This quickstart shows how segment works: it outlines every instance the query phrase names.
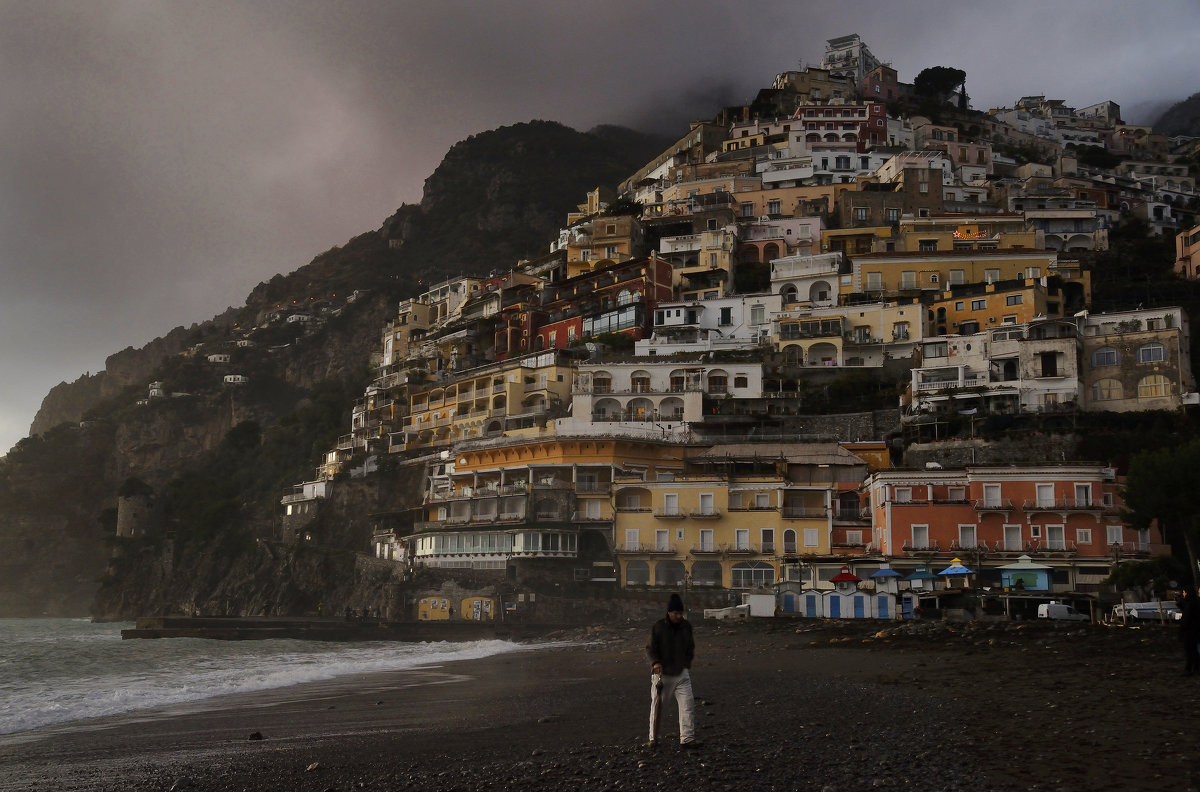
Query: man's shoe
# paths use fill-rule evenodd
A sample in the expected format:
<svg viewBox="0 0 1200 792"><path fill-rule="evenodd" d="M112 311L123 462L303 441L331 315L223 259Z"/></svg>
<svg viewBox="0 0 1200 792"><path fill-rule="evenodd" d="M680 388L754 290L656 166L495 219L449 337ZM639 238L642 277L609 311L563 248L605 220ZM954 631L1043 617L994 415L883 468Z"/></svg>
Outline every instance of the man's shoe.
<svg viewBox="0 0 1200 792"><path fill-rule="evenodd" d="M680 747L684 749L694 749L700 747L701 743L697 740L693 739L685 742L680 742Z"/></svg>
<svg viewBox="0 0 1200 792"><path fill-rule="evenodd" d="M641 748L646 751L654 751L658 750L659 745L657 741L651 740L642 744Z"/></svg>

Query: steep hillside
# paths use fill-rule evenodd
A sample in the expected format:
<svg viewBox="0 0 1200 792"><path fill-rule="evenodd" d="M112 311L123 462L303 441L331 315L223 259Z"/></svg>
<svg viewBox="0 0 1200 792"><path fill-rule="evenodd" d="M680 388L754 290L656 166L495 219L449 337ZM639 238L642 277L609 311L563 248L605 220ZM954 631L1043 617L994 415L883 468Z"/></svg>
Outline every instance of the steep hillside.
<svg viewBox="0 0 1200 792"><path fill-rule="evenodd" d="M291 274L277 276L253 288L244 305L187 328L179 327L141 348L114 353L103 372L54 387L33 423L33 437L21 441L0 463L0 616L85 615L102 580L107 593L100 610L107 615L131 615L119 603L162 609L219 600L221 610L296 605L287 593L266 595L254 579L261 562L253 539L270 534L282 488L309 477L321 453L347 428L352 402L360 394L385 321L394 314L397 300L416 295L424 283L465 272L482 273L540 253L588 190L620 181L667 143L611 127L584 134L552 122L531 122L477 135L454 146L426 184L421 204L402 207L381 226L320 255ZM106 573L115 525L118 488L131 476L145 482L155 493L156 508L178 536L173 544L147 544L131 559L128 546L119 547L122 561ZM165 392L188 394L137 404L150 381L162 381ZM221 382L227 372L247 375L248 385L230 389ZM350 550L366 550L362 531L339 539ZM292 324L282 316L302 312L315 321ZM213 351L230 355L228 365L207 361ZM254 347L235 346L250 327ZM188 576L202 567L203 585L193 585ZM123 569L131 572L123 584L112 576ZM190 569L184 559L204 565Z"/></svg>
<svg viewBox="0 0 1200 792"><path fill-rule="evenodd" d="M1153 124L1153 129L1155 133L1171 136L1187 136L1200 137L1200 93L1195 93L1187 99L1177 103L1165 111Z"/></svg>

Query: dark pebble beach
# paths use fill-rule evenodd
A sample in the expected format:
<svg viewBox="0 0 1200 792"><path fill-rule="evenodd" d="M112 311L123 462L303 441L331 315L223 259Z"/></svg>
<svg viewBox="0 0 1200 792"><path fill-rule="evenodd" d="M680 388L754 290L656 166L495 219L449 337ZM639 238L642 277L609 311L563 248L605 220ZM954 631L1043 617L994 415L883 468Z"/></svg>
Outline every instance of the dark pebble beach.
<svg viewBox="0 0 1200 792"><path fill-rule="evenodd" d="M646 751L650 672L642 652L649 625L618 625L568 631L552 637L559 645L417 670L375 673L79 723L0 738L0 790L280 790L738 790L1146 790L1182 792L1200 787L1195 709L1200 679L1183 677L1180 645L1172 627L1119 628L1028 623L906 624L766 620L741 624L694 620L698 652L692 671L700 746L680 748L673 705L665 711L660 747Z"/></svg>

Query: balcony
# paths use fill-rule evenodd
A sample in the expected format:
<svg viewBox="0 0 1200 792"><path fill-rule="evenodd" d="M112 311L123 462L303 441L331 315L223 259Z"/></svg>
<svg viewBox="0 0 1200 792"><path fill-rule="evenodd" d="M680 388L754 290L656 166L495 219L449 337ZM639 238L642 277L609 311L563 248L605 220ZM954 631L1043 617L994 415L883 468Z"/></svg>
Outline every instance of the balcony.
<svg viewBox="0 0 1200 792"><path fill-rule="evenodd" d="M585 513L576 511L572 513L571 522L601 523L611 523L614 518L598 515L589 515Z"/></svg>
<svg viewBox="0 0 1200 792"><path fill-rule="evenodd" d="M611 482L597 482L583 481L575 483L575 490L577 495L608 495L611 491Z"/></svg>
<svg viewBox="0 0 1200 792"><path fill-rule="evenodd" d="M630 544L618 545L616 549L616 553L629 555L636 554L640 555L651 554L675 555L676 551L675 544Z"/></svg>
<svg viewBox="0 0 1200 792"><path fill-rule="evenodd" d="M1011 499L987 498L974 500L973 505L976 511L997 511L1008 512L1014 510L1014 505Z"/></svg>
<svg viewBox="0 0 1200 792"><path fill-rule="evenodd" d="M1033 511L1103 511L1114 508L1088 498L1060 498L1052 500L1042 499L1026 500L1023 505L1024 510L1028 512Z"/></svg>
<svg viewBox="0 0 1200 792"><path fill-rule="evenodd" d="M675 520L680 520L684 519L688 516L685 512L675 509L677 510L655 510L653 515L656 519Z"/></svg>
<svg viewBox="0 0 1200 792"><path fill-rule="evenodd" d="M721 553L721 549L717 546L710 542L706 542L697 545L693 545L690 549L690 553L693 555L717 555Z"/></svg>
<svg viewBox="0 0 1200 792"><path fill-rule="evenodd" d="M942 390L952 390L982 387L990 383L987 376L967 376L960 379L917 382L917 390L921 392L934 392Z"/></svg>
<svg viewBox="0 0 1200 792"><path fill-rule="evenodd" d="M760 550L758 545L751 543L739 543L731 545L723 545L724 552L731 555L752 555L759 554Z"/></svg>
<svg viewBox="0 0 1200 792"><path fill-rule="evenodd" d="M781 509L783 519L825 519L827 515L827 510L823 507L816 508L801 506L785 506Z"/></svg>
<svg viewBox="0 0 1200 792"><path fill-rule="evenodd" d="M721 518L722 514L719 510L712 509L710 510L694 510L689 512L689 516L693 519L708 520L717 519Z"/></svg>
<svg viewBox="0 0 1200 792"><path fill-rule="evenodd" d="M906 554L912 556L933 555L941 552L940 544L937 540L933 542L918 545L914 545L909 542L904 543L901 549Z"/></svg>

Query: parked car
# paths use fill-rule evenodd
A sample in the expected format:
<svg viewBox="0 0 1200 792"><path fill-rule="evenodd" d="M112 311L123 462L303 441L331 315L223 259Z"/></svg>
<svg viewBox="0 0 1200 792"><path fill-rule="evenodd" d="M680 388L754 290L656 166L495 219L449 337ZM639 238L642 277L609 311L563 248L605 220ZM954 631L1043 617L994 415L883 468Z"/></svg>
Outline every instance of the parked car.
<svg viewBox="0 0 1200 792"><path fill-rule="evenodd" d="M1123 617L1126 621L1159 622L1164 619L1170 621L1178 620L1183 616L1177 604L1171 601L1149 601L1134 603L1121 603L1114 607L1112 613L1112 621L1120 622Z"/></svg>
<svg viewBox="0 0 1200 792"><path fill-rule="evenodd" d="M1090 621L1090 615L1077 611L1073 606L1056 602L1050 602L1038 606L1037 617L1041 619L1075 621Z"/></svg>

